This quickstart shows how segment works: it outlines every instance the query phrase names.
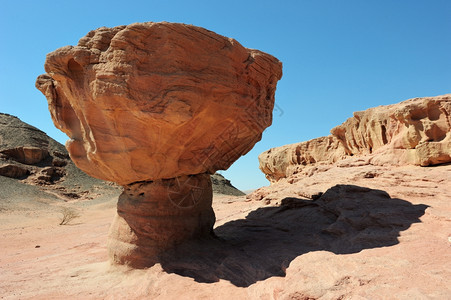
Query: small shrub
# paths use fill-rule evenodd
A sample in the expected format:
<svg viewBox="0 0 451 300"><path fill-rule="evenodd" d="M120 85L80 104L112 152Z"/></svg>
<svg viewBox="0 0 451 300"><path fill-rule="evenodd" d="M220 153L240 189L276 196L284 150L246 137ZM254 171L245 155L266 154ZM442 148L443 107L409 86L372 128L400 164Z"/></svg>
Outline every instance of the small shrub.
<svg viewBox="0 0 451 300"><path fill-rule="evenodd" d="M73 208L69 208L66 207L62 208L60 213L63 215L60 217L60 221L59 225L66 225L74 219L79 217L81 216L79 212Z"/></svg>

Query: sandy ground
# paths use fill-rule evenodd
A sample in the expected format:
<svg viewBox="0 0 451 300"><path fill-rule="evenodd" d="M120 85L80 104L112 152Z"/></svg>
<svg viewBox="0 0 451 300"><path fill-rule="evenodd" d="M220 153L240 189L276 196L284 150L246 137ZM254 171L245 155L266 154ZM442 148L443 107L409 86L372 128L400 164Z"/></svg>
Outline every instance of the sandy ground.
<svg viewBox="0 0 451 300"><path fill-rule="evenodd" d="M303 175L257 191L262 199L214 195L214 207L217 218L216 231L221 240L200 246L188 246L159 264L144 270L134 270L110 265L107 260L107 234L115 212L115 199L104 203L80 206L81 217L64 226L59 226L59 214L54 211L17 212L5 211L0 213L1 252L0 257L0 298L5 299L451 299L451 165L430 168L353 166L327 167L308 176ZM300 195L317 191L326 192L329 198L340 198L339 207L325 200L319 205L303 200ZM337 184L353 185L337 190L329 188ZM296 198L288 205L281 205L286 197ZM365 200L374 203L367 207ZM380 190L389 193L388 198Z"/></svg>

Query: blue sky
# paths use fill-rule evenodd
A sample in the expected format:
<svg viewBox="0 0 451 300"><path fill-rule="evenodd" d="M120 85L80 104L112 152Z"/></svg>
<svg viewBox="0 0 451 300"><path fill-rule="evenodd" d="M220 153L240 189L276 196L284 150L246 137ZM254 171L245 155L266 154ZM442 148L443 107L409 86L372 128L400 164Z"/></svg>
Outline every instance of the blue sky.
<svg viewBox="0 0 451 300"><path fill-rule="evenodd" d="M420 1L395 0L289 1L169 1L2 1L0 9L0 111L15 115L46 132L50 136L63 143L68 138L53 126L45 98L34 86L36 77L44 72L43 66L46 54L62 46L77 44L78 40L91 30L103 26L113 26L148 21L169 21L197 25L238 40L243 46L268 52L283 62L284 76L277 86L276 103L279 109L274 112L273 125L264 132L263 139L245 156L239 159L229 170L222 172L237 187L245 191L269 184L258 168L257 155L270 148L328 135L331 128L342 123L356 111L380 105L392 104L413 97L434 96L451 92L451 1L428 0Z"/></svg>

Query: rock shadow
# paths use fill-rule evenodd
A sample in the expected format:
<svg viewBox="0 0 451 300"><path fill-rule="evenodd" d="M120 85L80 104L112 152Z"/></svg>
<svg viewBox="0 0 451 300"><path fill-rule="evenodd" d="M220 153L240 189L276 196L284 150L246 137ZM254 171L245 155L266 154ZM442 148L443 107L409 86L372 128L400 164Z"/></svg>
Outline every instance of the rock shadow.
<svg viewBox="0 0 451 300"><path fill-rule="evenodd" d="M349 185L338 185L329 189L317 200L306 200L295 198L284 198L279 207L263 207L251 212L246 218L229 222L215 229L217 239L192 241L165 253L161 258L161 265L166 272L194 278L197 282L210 283L225 279L239 287L245 287L273 276L285 276L285 271L293 259L308 252L324 250L339 254L357 253L364 249L391 246L399 243L398 238L400 232L406 230L414 223L419 222L428 205L414 205L404 200L392 198L384 191Z"/></svg>

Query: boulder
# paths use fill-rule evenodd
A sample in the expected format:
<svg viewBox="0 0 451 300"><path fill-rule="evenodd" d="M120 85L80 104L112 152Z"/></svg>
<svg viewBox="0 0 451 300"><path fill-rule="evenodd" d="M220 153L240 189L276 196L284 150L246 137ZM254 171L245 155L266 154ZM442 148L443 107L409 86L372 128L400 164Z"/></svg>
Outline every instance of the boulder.
<svg viewBox="0 0 451 300"><path fill-rule="evenodd" d="M16 164L3 164L5 165L0 165L0 176L4 176L12 178L16 178L19 179L27 176L30 172L28 169L20 165Z"/></svg>
<svg viewBox="0 0 451 300"><path fill-rule="evenodd" d="M0 113L0 155L5 159L13 160L23 164L32 165L40 163L49 157L49 149L53 147L53 143L49 141L49 137L42 131L26 123L15 117L8 114Z"/></svg>
<svg viewBox="0 0 451 300"><path fill-rule="evenodd" d="M217 170L226 169L237 159L249 151L261 138L262 131L271 124L276 84L282 74L281 63L275 58L261 51L245 48L236 41L196 26L164 23L139 23L111 28L100 28L91 32L79 41L78 47L67 46L48 54L45 65L46 74L39 77L36 86L46 95L54 124L71 138L66 145L75 164L91 176L125 185L133 182L177 177L183 175L206 173L212 174Z"/></svg>
<svg viewBox="0 0 451 300"><path fill-rule="evenodd" d="M39 147L27 146L23 146L15 148L1 150L1 152L8 157L21 163L31 165L36 164L40 162L49 156L47 149L43 149Z"/></svg>

